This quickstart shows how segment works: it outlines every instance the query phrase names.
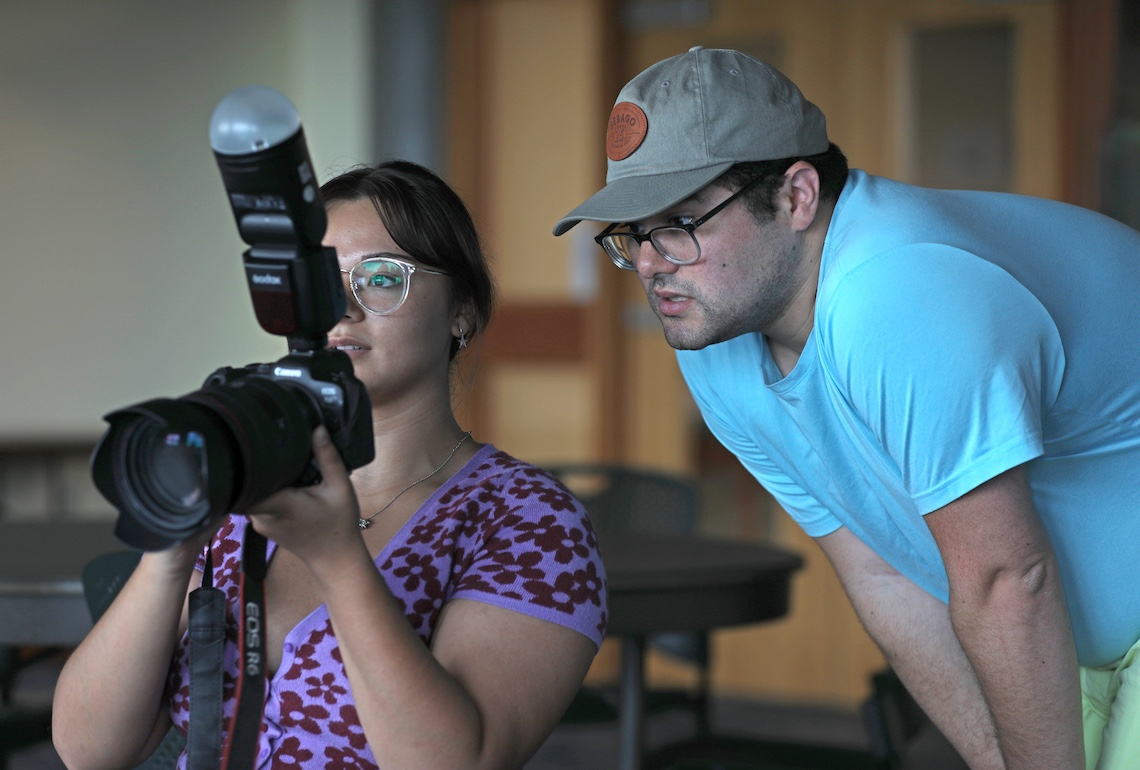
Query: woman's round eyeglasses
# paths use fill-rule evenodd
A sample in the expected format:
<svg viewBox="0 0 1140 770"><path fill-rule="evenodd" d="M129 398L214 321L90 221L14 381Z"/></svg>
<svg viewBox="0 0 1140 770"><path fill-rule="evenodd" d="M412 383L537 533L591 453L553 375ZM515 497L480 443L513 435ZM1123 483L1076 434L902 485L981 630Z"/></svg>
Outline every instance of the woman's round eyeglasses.
<svg viewBox="0 0 1140 770"><path fill-rule="evenodd" d="M750 181L700 218L688 223L660 226L643 233L628 232L611 232L621 224L613 223L594 239L605 251L616 266L624 270L637 270L636 258L643 242L650 241L654 248L668 261L677 265L688 265L697 262L701 255L701 249L694 230L708 221L737 198L757 184L764 177L756 177Z"/></svg>
<svg viewBox="0 0 1140 770"><path fill-rule="evenodd" d="M377 315L385 315L393 312L403 304L408 295L412 275L417 272L435 275L447 275L446 273L426 268L392 255L383 254L362 260L350 269L341 268L340 272L348 274L350 291L358 303L368 312Z"/></svg>

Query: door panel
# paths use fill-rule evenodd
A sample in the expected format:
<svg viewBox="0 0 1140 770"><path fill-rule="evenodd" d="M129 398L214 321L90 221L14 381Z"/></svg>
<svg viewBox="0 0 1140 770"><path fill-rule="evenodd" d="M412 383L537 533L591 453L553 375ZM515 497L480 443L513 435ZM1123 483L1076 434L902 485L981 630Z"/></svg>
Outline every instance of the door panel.
<svg viewBox="0 0 1140 770"><path fill-rule="evenodd" d="M790 76L827 115L829 132L858 169L915 182L916 104L939 98L939 93L916 92L916 38L987 26L1009 30L1008 185L1015 191L1056 198L1060 192L1059 0L807 0L792 4L767 0L689 0L682 15L678 4L608 0L453 0L449 5L449 178L469 203L495 261L501 292L498 318L470 361L457 402L465 421L479 436L529 460L607 459L700 475L704 486L703 531L782 544L804 553L809 565L795 580L793 613L781 623L717 633L713 680L722 691L853 705L867 693L867 675L884 663L858 622L823 555L704 428L635 276L613 269L589 239L598 227L585 222L558 240L549 234L554 221L603 185L605 120L621 85L646 66L696 45L739 48L770 61ZM691 674L654 657L650 676L684 681ZM623 9L633 9L633 25L622 24Z"/></svg>

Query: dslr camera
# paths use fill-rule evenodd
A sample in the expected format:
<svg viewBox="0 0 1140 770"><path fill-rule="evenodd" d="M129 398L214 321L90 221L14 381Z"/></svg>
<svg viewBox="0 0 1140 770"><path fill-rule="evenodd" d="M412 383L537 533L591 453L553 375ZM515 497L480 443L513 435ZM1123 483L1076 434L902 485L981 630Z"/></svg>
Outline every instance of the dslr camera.
<svg viewBox="0 0 1140 770"><path fill-rule="evenodd" d="M311 453L311 432L323 423L349 470L365 465L375 457L369 399L345 352L327 349L327 333L345 313L346 299L334 248L322 246L327 218L297 112L286 97L270 88L251 86L231 92L218 103L210 123L210 140L240 235L249 248L242 255L255 315L265 332L287 337L289 354L275 362L220 368L211 374L200 389L176 399L159 398L122 408L103 417L110 425L92 454L91 469L96 487L119 511L115 534L122 542L142 550L161 550L216 524L228 513L244 513L253 504L281 488L313 484L321 480Z"/></svg>

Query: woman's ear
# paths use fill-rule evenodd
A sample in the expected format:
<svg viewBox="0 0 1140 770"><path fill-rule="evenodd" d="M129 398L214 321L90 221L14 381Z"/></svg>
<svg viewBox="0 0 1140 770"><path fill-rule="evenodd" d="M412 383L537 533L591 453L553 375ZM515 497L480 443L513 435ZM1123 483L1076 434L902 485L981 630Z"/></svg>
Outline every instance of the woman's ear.
<svg viewBox="0 0 1140 770"><path fill-rule="evenodd" d="M477 330L475 328L475 314L469 303L458 308L453 316L451 331L453 337L460 340L461 347L466 347L466 342L472 338Z"/></svg>

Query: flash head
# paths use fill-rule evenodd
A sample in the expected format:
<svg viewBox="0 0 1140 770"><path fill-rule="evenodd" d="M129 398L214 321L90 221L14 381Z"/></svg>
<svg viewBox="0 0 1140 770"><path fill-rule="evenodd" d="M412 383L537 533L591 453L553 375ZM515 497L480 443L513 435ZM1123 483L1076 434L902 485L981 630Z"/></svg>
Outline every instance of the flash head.
<svg viewBox="0 0 1140 770"><path fill-rule="evenodd" d="M288 337L291 350L323 348L328 330L345 314L346 300L334 249L321 245L327 226L327 216L297 110L286 96L266 86L246 86L226 94L215 108L210 123L210 141L241 239L250 247L243 255L248 286L257 319L266 332Z"/></svg>
<svg viewBox="0 0 1140 770"><path fill-rule="evenodd" d="M257 85L251 85L232 91L220 100L211 117L209 132L211 146L216 153L227 155L243 155L262 151L281 143L296 133L302 126L297 110L287 97L273 89Z"/></svg>

